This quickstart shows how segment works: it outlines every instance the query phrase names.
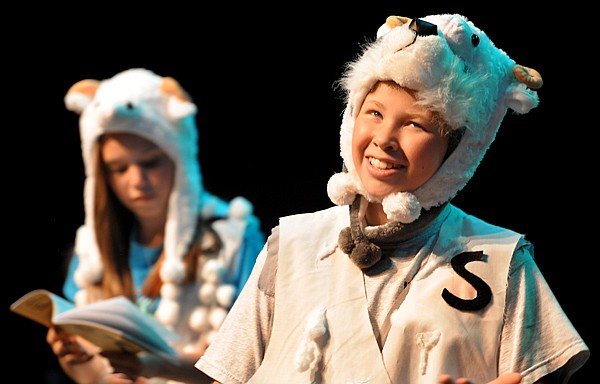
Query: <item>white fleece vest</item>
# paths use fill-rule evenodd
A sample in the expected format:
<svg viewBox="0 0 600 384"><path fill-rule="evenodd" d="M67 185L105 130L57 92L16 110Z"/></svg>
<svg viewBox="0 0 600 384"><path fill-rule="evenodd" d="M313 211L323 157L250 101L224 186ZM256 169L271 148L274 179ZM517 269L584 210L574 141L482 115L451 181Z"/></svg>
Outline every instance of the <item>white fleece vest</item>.
<svg viewBox="0 0 600 384"><path fill-rule="evenodd" d="M408 287L408 292L400 307L391 315L392 323L385 346L380 350L370 323L362 271L336 246L340 230L349 225L348 207L336 207L313 213L291 216L281 219L275 308L272 332L263 362L249 383L272 384L318 383L339 384L363 383L432 384L441 373L468 377L478 382L486 382L496 377L500 334L502 325L509 264L520 234L484 223L453 206L443 225L433 250ZM471 299L484 297L481 281L490 288L491 298L482 304L482 309L469 310L453 308L442 296L442 291L451 302L467 303ZM459 276L449 261L457 255L474 255L482 260L465 261L467 271L459 272L468 279Z"/></svg>

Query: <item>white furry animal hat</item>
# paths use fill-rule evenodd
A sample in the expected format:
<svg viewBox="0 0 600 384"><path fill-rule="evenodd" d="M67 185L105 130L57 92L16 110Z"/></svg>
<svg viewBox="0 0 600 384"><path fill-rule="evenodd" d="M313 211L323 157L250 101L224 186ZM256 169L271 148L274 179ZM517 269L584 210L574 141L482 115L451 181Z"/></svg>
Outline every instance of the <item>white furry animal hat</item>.
<svg viewBox="0 0 600 384"><path fill-rule="evenodd" d="M133 133L152 141L174 161L176 171L173 188L169 201L164 243L165 261L159 274L166 285L178 285L183 281L185 267L182 259L192 241L200 209L210 209L210 205L205 201L198 158L198 135L195 123L196 107L174 78L159 76L147 69L135 68L118 73L113 77L102 81L90 79L78 81L68 91L64 99L67 109L80 114L80 137L86 176L84 190L85 223L79 229L76 236L75 249L80 261L74 280L82 289L76 298L78 303L85 303L85 287L100 281L103 271L94 229L94 193L96 178L93 154L99 136L105 133Z"/></svg>
<svg viewBox="0 0 600 384"><path fill-rule="evenodd" d="M538 105L539 99L535 89L542 87L542 79L537 71L517 64L502 50L496 47L486 34L465 17L457 14L440 14L417 19L390 16L377 32L377 39L365 48L357 60L348 64L347 70L340 81L347 95L347 104L341 125L340 152L344 162L345 170L332 176L328 183L327 192L335 205L350 205L358 193L373 202L380 202L389 220L410 223L419 217L422 209L428 210L452 199L468 182L494 139L501 122L509 108L520 114L526 113ZM426 108L441 115L451 129L465 129L460 142L434 175L416 191L389 194L381 200L369 194L361 183L352 161L351 144L355 119L367 94L377 81L392 80L400 85L417 91L417 100Z"/></svg>

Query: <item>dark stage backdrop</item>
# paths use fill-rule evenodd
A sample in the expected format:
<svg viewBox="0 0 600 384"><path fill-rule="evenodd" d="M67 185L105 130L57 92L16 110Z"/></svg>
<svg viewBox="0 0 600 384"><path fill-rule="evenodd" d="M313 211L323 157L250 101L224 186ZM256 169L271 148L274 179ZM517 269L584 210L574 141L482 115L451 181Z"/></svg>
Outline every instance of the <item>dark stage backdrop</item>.
<svg viewBox="0 0 600 384"><path fill-rule="evenodd" d="M566 312L593 351L591 307L598 301L591 289L593 246L595 240L590 183L598 161L592 158L589 118L597 113L579 101L586 83L575 64L587 61L588 52L565 48L580 38L577 22L569 23L565 14L586 15L584 8L545 19L526 9L501 9L485 12L462 6L365 5L348 12L327 11L307 4L261 7L215 4L212 11L199 12L168 2L159 9L115 9L99 3L95 9L28 9L13 13L11 30L4 26L3 68L4 110L4 196L8 218L5 223L6 260L2 320L5 336L6 368L27 382L57 384L66 383L45 340L45 328L9 312L8 306L31 289L44 288L60 293L66 251L83 219L83 171L78 130L78 116L64 108L63 98L70 85L85 78L104 79L130 67L143 67L176 78L193 97L199 109L200 156L205 188L227 200L241 194L251 200L267 234L280 216L321 209L331 205L326 193L327 179L341 168L338 140L343 104L340 92L333 88L345 62L355 57L361 46L391 14L415 17L436 13L460 13L469 17L518 63L538 69L544 77L540 106L524 116L507 115L497 137L470 183L453 200L459 207L490 222L522 232L536 245L536 260ZM573 377L572 383L586 383L591 379L593 360ZM559 35L564 36L563 43L555 48Z"/></svg>

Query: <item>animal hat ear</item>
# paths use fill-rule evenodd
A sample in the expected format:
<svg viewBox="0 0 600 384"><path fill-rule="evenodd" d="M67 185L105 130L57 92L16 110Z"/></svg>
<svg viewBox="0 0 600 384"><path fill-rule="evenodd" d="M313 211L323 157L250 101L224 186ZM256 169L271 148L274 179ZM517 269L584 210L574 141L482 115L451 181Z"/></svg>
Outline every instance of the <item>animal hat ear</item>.
<svg viewBox="0 0 600 384"><path fill-rule="evenodd" d="M533 108L537 106L539 102L537 94L529 91L528 88L537 90L542 87L543 81L539 72L531 68L520 65L515 65L513 72L516 79L520 82L508 88L505 97L505 102L507 106L514 111L521 114L527 113Z"/></svg>
<svg viewBox="0 0 600 384"><path fill-rule="evenodd" d="M188 93L187 93L173 77L164 77L161 86L161 91L166 95L168 95L167 113L170 118L174 120L181 119L196 113L196 107Z"/></svg>
<svg viewBox="0 0 600 384"><path fill-rule="evenodd" d="M92 79L80 80L72 86L70 88L65 96L64 102L68 110L72 111L79 114L86 108L93 99L100 85L99 81Z"/></svg>

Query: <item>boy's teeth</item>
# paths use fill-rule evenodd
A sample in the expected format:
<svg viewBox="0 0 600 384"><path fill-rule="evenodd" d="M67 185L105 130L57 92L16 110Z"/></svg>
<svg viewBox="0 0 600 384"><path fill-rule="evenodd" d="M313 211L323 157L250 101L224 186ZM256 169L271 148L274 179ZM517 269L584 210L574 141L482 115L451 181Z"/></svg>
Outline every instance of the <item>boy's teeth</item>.
<svg viewBox="0 0 600 384"><path fill-rule="evenodd" d="M371 165L372 165L377 168L382 169L388 169L393 167L393 165L374 158L371 158L370 161Z"/></svg>

